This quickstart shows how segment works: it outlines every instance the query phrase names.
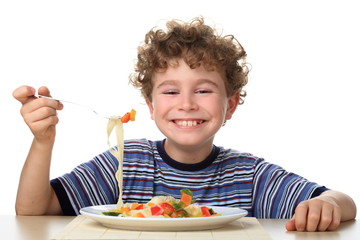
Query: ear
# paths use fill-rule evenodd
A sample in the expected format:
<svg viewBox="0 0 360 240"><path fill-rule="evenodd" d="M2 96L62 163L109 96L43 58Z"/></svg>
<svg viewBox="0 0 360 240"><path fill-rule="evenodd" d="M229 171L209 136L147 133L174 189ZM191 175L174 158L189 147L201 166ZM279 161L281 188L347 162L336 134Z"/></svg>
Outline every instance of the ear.
<svg viewBox="0 0 360 240"><path fill-rule="evenodd" d="M231 119L232 116L236 109L239 104L240 98L240 92L236 92L228 99L228 103L227 108L225 119L227 120Z"/></svg>
<svg viewBox="0 0 360 240"><path fill-rule="evenodd" d="M149 109L152 121L153 119L154 121L153 112L154 110L153 103L148 100L146 100L146 103Z"/></svg>

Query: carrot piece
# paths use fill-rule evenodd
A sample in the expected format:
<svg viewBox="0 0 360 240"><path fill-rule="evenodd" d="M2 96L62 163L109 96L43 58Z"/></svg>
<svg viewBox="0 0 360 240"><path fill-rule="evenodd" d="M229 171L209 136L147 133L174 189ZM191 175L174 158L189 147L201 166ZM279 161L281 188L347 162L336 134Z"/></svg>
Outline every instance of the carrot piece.
<svg viewBox="0 0 360 240"><path fill-rule="evenodd" d="M184 192L182 192L181 195L180 201L184 203L185 206L189 206L192 202L192 196Z"/></svg>
<svg viewBox="0 0 360 240"><path fill-rule="evenodd" d="M139 205L139 203L137 202L133 203L132 202L131 209L132 210L136 209Z"/></svg>
<svg viewBox="0 0 360 240"><path fill-rule="evenodd" d="M133 108L130 113L130 119L131 121L135 121L136 112Z"/></svg>
<svg viewBox="0 0 360 240"><path fill-rule="evenodd" d="M135 217L145 218L145 217L141 212L137 212L139 213L136 213Z"/></svg>
<svg viewBox="0 0 360 240"><path fill-rule="evenodd" d="M122 123L128 123L126 122L130 121L130 114L128 111L125 115L120 118L120 119Z"/></svg>
<svg viewBox="0 0 360 240"><path fill-rule="evenodd" d="M131 210L129 207L121 207L121 210L120 208L119 213L123 213L128 212Z"/></svg>
<svg viewBox="0 0 360 240"><path fill-rule="evenodd" d="M132 112L128 112L123 115L120 119L120 120L122 123L126 123L130 121L135 121L135 118L136 112L133 108L131 111Z"/></svg>

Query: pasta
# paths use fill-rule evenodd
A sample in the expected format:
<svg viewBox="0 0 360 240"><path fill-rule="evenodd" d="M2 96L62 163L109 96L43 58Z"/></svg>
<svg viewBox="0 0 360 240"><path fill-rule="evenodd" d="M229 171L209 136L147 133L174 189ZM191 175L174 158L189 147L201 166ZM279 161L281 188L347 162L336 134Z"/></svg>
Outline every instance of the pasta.
<svg viewBox="0 0 360 240"><path fill-rule="evenodd" d="M107 132L109 151L117 158L119 165L118 164L118 169L115 175L116 178L118 182L119 190L119 196L117 204L118 208L120 208L123 204L122 197L123 177L122 172L123 174L123 165L124 143L124 136L123 123L125 123L129 121L135 121L135 119L136 111L132 109L131 112L126 113L123 117L120 118L116 116L109 118L109 120L107 126ZM117 146L117 150L111 147L110 143L110 139L111 133L115 130Z"/></svg>
<svg viewBox="0 0 360 240"><path fill-rule="evenodd" d="M119 208L115 209L108 209L110 210L102 213L102 214L108 216L130 217L147 218L177 218L208 217L221 216L221 214L216 213L213 209L206 206L201 206L194 203L193 194L191 190L187 189L181 189L181 198L178 200L171 196L157 196L153 197L150 201L144 204L136 203L126 203Z"/></svg>

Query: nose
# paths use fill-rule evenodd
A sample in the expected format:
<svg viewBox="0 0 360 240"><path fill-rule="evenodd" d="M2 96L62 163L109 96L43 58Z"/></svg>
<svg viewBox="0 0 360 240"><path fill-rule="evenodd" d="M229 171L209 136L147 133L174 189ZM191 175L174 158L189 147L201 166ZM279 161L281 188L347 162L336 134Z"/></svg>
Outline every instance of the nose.
<svg viewBox="0 0 360 240"><path fill-rule="evenodd" d="M191 94L181 94L181 98L180 96L179 101L178 107L179 105L179 110L188 111L193 111L198 109L198 105L196 101L195 96Z"/></svg>

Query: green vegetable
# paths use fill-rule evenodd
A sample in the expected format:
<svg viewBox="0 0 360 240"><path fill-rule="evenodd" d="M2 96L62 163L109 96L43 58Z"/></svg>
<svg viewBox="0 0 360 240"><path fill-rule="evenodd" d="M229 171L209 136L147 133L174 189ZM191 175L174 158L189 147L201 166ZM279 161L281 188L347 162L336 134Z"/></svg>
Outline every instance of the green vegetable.
<svg viewBox="0 0 360 240"><path fill-rule="evenodd" d="M193 197L193 194L191 190L187 189L181 189L180 192L182 193L183 192Z"/></svg>
<svg viewBox="0 0 360 240"><path fill-rule="evenodd" d="M180 210L180 211L177 216L177 218L181 218L188 217L189 214L187 214L189 213L184 210Z"/></svg>
<svg viewBox="0 0 360 240"><path fill-rule="evenodd" d="M175 210L176 211L182 210L183 209L183 205L185 205L181 202L173 202L171 203Z"/></svg>
<svg viewBox="0 0 360 240"><path fill-rule="evenodd" d="M209 211L211 215L218 214L211 208L209 208Z"/></svg>
<svg viewBox="0 0 360 240"><path fill-rule="evenodd" d="M118 216L121 214L117 212L102 212L103 215L110 216Z"/></svg>

